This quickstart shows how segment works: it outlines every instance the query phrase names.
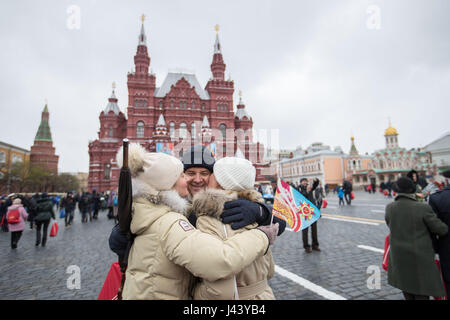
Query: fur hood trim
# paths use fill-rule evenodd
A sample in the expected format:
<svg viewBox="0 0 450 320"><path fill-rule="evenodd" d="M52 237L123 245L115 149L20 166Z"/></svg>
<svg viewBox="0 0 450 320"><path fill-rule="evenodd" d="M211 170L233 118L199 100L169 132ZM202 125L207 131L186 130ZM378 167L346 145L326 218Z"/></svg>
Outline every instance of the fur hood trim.
<svg viewBox="0 0 450 320"><path fill-rule="evenodd" d="M192 203L192 209L197 217L204 216L204 215L214 217L219 219L224 209L224 204L229 201L236 200L239 198L241 198L255 202L265 203L260 193L255 190L251 189L246 190L239 192L216 189L205 189L207 190L201 191L194 195Z"/></svg>
<svg viewBox="0 0 450 320"><path fill-rule="evenodd" d="M159 192L155 190L150 186L141 180L139 179L132 179L132 194L133 198L137 198L141 197L146 199L152 203L156 205L165 205L174 211L182 214L187 215L189 204L188 200L181 197L176 190L160 191Z"/></svg>

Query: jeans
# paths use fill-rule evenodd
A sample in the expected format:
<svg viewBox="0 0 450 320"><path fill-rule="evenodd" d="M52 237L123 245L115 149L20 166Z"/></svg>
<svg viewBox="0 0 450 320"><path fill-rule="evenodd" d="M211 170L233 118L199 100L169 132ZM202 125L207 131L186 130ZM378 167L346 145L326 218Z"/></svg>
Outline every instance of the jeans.
<svg viewBox="0 0 450 320"><path fill-rule="evenodd" d="M17 248L18 241L20 240L22 233L22 231L15 231L11 232L11 248L15 249L16 248Z"/></svg>
<svg viewBox="0 0 450 320"><path fill-rule="evenodd" d="M344 194L345 198L345 199L348 205L352 204L351 203L351 195L350 193L346 193Z"/></svg>
<svg viewBox="0 0 450 320"><path fill-rule="evenodd" d="M74 213L73 211L68 211L66 208L65 223L66 227L67 225L71 225L72 221L73 221L73 217Z"/></svg>
<svg viewBox="0 0 450 320"><path fill-rule="evenodd" d="M45 246L47 239L48 228L50 221L51 220L47 220L43 221L36 221L36 245L39 245L41 242L41 227L43 226L42 245L43 246Z"/></svg>
<svg viewBox="0 0 450 320"><path fill-rule="evenodd" d="M317 234L317 221L310 225L312 232L312 244L313 248L315 248L319 246ZM303 245L305 249L310 248L310 246L308 242L308 231L309 227L304 229L303 228L302 233Z"/></svg>

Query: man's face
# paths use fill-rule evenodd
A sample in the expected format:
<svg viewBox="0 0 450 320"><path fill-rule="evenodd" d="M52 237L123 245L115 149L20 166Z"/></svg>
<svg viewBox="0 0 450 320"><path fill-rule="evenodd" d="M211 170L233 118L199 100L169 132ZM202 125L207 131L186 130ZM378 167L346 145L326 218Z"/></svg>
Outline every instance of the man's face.
<svg viewBox="0 0 450 320"><path fill-rule="evenodd" d="M203 168L199 167L194 167L186 170L185 172L187 185L188 185L188 189L190 194L193 195L198 192L207 188L209 183L209 180L211 173L208 169Z"/></svg>
<svg viewBox="0 0 450 320"><path fill-rule="evenodd" d="M308 185L308 181L307 180L303 180L301 183L302 186L305 187Z"/></svg>

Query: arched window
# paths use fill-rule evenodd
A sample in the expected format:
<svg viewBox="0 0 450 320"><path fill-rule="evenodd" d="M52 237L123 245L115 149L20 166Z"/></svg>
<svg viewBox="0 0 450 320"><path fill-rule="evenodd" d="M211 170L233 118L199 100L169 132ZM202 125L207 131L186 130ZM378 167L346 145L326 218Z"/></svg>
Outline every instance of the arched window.
<svg viewBox="0 0 450 320"><path fill-rule="evenodd" d="M182 122L181 124L180 122L180 138L185 138L187 133L187 127L186 123Z"/></svg>
<svg viewBox="0 0 450 320"><path fill-rule="evenodd" d="M5 152L1 151L0 152L0 163L5 163L6 159L6 155Z"/></svg>
<svg viewBox="0 0 450 320"><path fill-rule="evenodd" d="M195 139L196 135L196 125L194 121L191 125L191 133L192 139Z"/></svg>
<svg viewBox="0 0 450 320"><path fill-rule="evenodd" d="M111 126L109 126L108 135L108 137L113 137L114 133L113 127Z"/></svg>
<svg viewBox="0 0 450 320"><path fill-rule="evenodd" d="M192 109L195 109L195 104L194 100L191 101Z"/></svg>
<svg viewBox="0 0 450 320"><path fill-rule="evenodd" d="M202 103L201 107L202 111L206 111L206 107L205 103Z"/></svg>
<svg viewBox="0 0 450 320"><path fill-rule="evenodd" d="M140 121L138 122L137 123L136 134L137 138L144 138L145 131L144 128L144 122Z"/></svg>
<svg viewBox="0 0 450 320"><path fill-rule="evenodd" d="M170 122L169 127L169 131L171 139L172 138L174 138L175 132L175 124L174 122Z"/></svg>
<svg viewBox="0 0 450 320"><path fill-rule="evenodd" d="M111 166L110 164L106 164L105 166L104 173L104 178L105 180L109 180L111 177Z"/></svg>
<svg viewBox="0 0 450 320"><path fill-rule="evenodd" d="M220 124L219 127L219 129L223 138L225 139L226 135L226 125L224 124Z"/></svg>
<svg viewBox="0 0 450 320"><path fill-rule="evenodd" d="M162 100L161 100L159 104L159 108L160 106L161 110L164 106L164 104Z"/></svg>

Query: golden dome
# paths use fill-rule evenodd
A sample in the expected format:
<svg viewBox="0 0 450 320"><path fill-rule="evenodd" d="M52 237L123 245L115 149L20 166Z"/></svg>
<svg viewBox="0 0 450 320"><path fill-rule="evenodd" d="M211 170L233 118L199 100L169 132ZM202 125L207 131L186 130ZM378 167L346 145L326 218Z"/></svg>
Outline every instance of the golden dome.
<svg viewBox="0 0 450 320"><path fill-rule="evenodd" d="M390 126L385 130L385 134L384 134L385 136L390 135L398 135L398 131L394 128L391 126Z"/></svg>

